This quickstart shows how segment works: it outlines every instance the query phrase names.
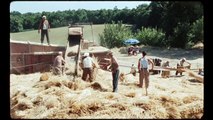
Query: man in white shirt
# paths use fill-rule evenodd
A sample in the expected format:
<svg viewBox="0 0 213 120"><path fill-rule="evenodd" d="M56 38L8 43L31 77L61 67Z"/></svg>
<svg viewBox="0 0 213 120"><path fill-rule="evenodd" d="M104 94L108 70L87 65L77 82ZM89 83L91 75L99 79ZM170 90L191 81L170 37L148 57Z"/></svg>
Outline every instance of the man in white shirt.
<svg viewBox="0 0 213 120"><path fill-rule="evenodd" d="M95 66L95 64L93 60L89 55L89 53L84 53L83 64L83 72L82 79L86 81L87 81L87 77L89 74L89 81L92 82L93 80L93 66Z"/></svg>
<svg viewBox="0 0 213 120"><path fill-rule="evenodd" d="M46 35L47 41L49 46L50 44L48 32L50 31L50 26L48 20L47 21L46 16L43 16L41 21L39 25L38 32L39 34L41 31L41 42L43 45L44 39L45 34Z"/></svg>
<svg viewBox="0 0 213 120"><path fill-rule="evenodd" d="M190 64L187 60L186 62L186 58L184 58L180 59L180 60L177 64L177 69L180 68L187 68L187 66L189 70L191 66L191 62ZM180 72L181 77L182 76L182 72L177 70L176 73L177 76ZM187 63L189 65L184 67L184 63Z"/></svg>
<svg viewBox="0 0 213 120"><path fill-rule="evenodd" d="M142 58L139 59L138 64L138 69L140 74L139 77L139 87L141 87L142 89L143 85L143 80L145 77L145 86L146 90L148 90L147 89L149 85L149 63L153 64L152 65L151 71L152 69L153 71L154 64L152 60L147 58L146 57L146 53L144 50L142 53ZM147 95L147 91L146 91L146 95Z"/></svg>

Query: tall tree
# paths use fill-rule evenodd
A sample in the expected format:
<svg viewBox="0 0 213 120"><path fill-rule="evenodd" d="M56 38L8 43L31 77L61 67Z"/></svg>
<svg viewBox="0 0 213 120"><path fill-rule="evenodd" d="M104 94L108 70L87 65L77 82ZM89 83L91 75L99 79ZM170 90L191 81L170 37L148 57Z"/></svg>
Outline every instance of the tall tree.
<svg viewBox="0 0 213 120"><path fill-rule="evenodd" d="M11 15L10 16L10 32L19 32L23 31L23 27L22 23L23 25L23 21L22 17L19 17L19 15L13 15L15 16Z"/></svg>

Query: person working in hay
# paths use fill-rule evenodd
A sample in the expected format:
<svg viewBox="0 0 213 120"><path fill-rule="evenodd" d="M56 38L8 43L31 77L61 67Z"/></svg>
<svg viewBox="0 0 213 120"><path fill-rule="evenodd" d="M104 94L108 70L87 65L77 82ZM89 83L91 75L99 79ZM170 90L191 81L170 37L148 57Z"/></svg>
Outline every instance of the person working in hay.
<svg viewBox="0 0 213 120"><path fill-rule="evenodd" d="M151 70L153 70L154 66L154 64L152 60L146 57L146 53L144 50L142 53L142 57L139 59L138 64L138 69L140 74L139 77L139 87L141 87L142 89L143 85L143 79L145 79L145 85L146 95L148 95L147 90L147 89L149 85L149 64L153 65L152 66Z"/></svg>
<svg viewBox="0 0 213 120"><path fill-rule="evenodd" d="M53 74L58 75L63 75L64 73L64 67L65 61L62 56L62 52L60 52L62 51L58 52L58 54L54 60L53 67Z"/></svg>
<svg viewBox="0 0 213 120"><path fill-rule="evenodd" d="M112 52L109 53L110 59L110 65L109 69L110 69L112 73L112 76L113 80L112 78L113 88L113 92L117 92L118 90L118 85L119 71L119 66L117 62L117 59L114 57Z"/></svg>
<svg viewBox="0 0 213 120"><path fill-rule="evenodd" d="M186 68L190 69L191 65L192 64L187 61L186 62L186 58L184 58L180 59L180 60L177 64L177 69L181 69ZM175 74L177 75L175 76L177 76L179 72L182 77L182 71L178 70L177 70ZM184 67L184 63L187 63L189 65Z"/></svg>
<svg viewBox="0 0 213 120"><path fill-rule="evenodd" d="M170 76L170 71L168 70L162 70L161 77L165 78ZM162 67L165 68L169 68L169 61L165 61L167 62L162 63Z"/></svg>
<svg viewBox="0 0 213 120"><path fill-rule="evenodd" d="M89 81L92 82L93 80L93 66L96 67L96 66L93 60L90 56L89 53L84 53L83 57L84 55L83 62L83 72L82 79L85 81L87 81L87 77L89 74Z"/></svg>

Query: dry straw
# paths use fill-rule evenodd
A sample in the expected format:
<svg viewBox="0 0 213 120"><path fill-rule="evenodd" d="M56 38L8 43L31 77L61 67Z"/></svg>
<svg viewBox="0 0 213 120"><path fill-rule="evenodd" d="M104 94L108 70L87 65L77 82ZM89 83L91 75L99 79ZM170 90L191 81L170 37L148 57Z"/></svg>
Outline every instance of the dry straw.
<svg viewBox="0 0 213 120"><path fill-rule="evenodd" d="M203 115L203 96L202 91L203 87L203 83L192 84L189 82L185 82L183 87L182 80L176 80L173 78L164 79L159 77L151 76L149 91L149 96L145 96L141 93L145 92L137 86L138 81L138 77L131 77L132 81L129 80L124 84L119 81L118 87L119 87L118 93L112 93L112 79L111 72L109 72L99 69L97 70L96 79L92 82L84 82L79 76L73 82L73 76L69 75L61 76L53 76L48 74L48 80L40 81L41 74L33 74L20 76L12 75L11 78L11 116L12 118L29 119L67 119L74 118L72 119L85 118L126 118L130 119L134 118L143 119L166 119L199 118ZM29 82L29 77L33 78ZM191 92L189 96L189 91Z"/></svg>

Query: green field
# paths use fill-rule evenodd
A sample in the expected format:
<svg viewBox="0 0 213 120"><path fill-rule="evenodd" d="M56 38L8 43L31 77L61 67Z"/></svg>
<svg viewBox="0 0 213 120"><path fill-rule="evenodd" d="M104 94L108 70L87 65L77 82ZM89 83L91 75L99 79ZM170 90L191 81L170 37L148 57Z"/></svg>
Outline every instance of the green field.
<svg viewBox="0 0 213 120"><path fill-rule="evenodd" d="M50 41L51 44L66 45L68 36L68 27L60 27L58 28L54 28L50 29L49 35ZM10 37L12 40L21 41L37 42L40 43L40 34L38 34L38 30L34 30L32 31L22 32L14 33L10 33ZM104 25L102 24L100 25L92 25L93 31L93 36L92 34L92 30L90 25L84 25L83 34L84 39L91 41L93 41L93 37L96 43L98 43L99 39L99 34L101 34L102 33L104 29ZM46 36L44 42L45 44L46 42Z"/></svg>

